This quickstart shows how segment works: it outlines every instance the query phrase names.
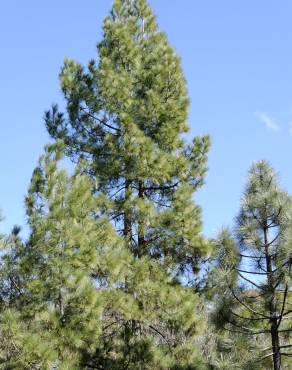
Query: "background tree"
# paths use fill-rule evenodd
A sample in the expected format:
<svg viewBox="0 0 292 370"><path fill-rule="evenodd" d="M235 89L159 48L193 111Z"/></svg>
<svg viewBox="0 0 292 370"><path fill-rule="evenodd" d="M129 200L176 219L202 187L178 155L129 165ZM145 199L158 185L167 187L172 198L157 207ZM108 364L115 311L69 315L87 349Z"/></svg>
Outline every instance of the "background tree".
<svg viewBox="0 0 292 370"><path fill-rule="evenodd" d="M99 198L92 195L92 180L76 171L72 177L57 166L62 152L61 143L48 147L33 174L28 195L26 199L28 222L30 229L29 241L21 243L14 234L12 249L3 258L1 291L3 311L3 319L1 323L1 330L6 339L1 343L4 368L43 369L79 369L83 352L92 353L100 342L102 327L101 317L104 309L106 291L101 287L109 287L118 283L117 275L123 278L121 261L127 262L127 253L115 231L105 217L99 217L98 210Z"/></svg>
<svg viewBox="0 0 292 370"><path fill-rule="evenodd" d="M292 251L291 240L291 197L279 187L276 174L267 162L259 161L252 166L243 199L240 213L237 219L236 240L230 234L221 239L218 257L218 268L213 272L219 275L222 285L222 291L218 297L215 315L215 321L220 324L224 323L225 329L235 333L258 337L255 341L261 336L264 338L270 335L271 345L265 348L260 360L273 359L273 368L277 370L289 366L286 360L291 354L288 349L292 347L291 338L292 327L291 322L291 255Z"/></svg>
<svg viewBox="0 0 292 370"><path fill-rule="evenodd" d="M205 296L211 307L208 312L206 320L208 323L205 330L205 340L202 346L206 358L212 370L221 370L225 369L236 370L265 370L273 365L270 358L260 360L263 356L262 349L269 347L270 339L266 333L254 335L241 330L238 326L247 324L242 319L240 323L239 317L250 317L250 313L244 306L240 306L234 298L232 291L239 290L242 294L253 295L256 297L258 294L247 286L241 286L235 266L240 265L240 251L236 240L231 230L226 228L221 231L219 236L216 241L216 247L217 253L213 260L214 265L208 278L207 285L204 290ZM248 323L253 330L257 330L256 324L257 320L248 321Z"/></svg>
<svg viewBox="0 0 292 370"><path fill-rule="evenodd" d="M26 369L40 369L40 365L43 369L48 369L48 365L52 359L49 345L43 341L39 333L35 331L33 327L27 326L21 316L22 304L25 283L21 274L19 263L24 250L24 244L20 237L20 228L15 226L9 236L1 235L1 255L0 278L0 369L15 369L19 368Z"/></svg>

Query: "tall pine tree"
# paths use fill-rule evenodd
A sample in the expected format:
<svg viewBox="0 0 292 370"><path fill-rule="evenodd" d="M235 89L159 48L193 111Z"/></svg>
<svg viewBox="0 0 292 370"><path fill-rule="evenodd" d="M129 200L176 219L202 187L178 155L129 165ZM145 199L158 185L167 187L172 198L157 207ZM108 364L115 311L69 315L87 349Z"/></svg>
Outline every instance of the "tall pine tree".
<svg viewBox="0 0 292 370"><path fill-rule="evenodd" d="M90 61L87 70L75 61L67 59L60 75L61 85L67 104L67 114L60 113L55 105L45 116L46 125L52 138L64 140L67 154L75 161L83 160L86 164L84 168L96 182L95 192L104 196L103 210L124 240L135 261L122 289L127 298L132 296L129 311L117 314L113 308L113 325L102 354L97 350L96 357L90 359L91 367L103 358L105 368L120 368L126 364L131 368L171 368L200 367L193 338L198 328L198 298L189 290L183 288L174 280L175 276L195 275L200 259L209 252L209 245L201 234L201 210L192 201L193 193L202 185L206 167L209 137L197 137L188 145L181 136L187 132L188 97L179 58L169 44L166 35L159 31L153 13L145 0L116 0L109 17L104 20L104 38L98 45L98 61Z"/></svg>
<svg viewBox="0 0 292 370"><path fill-rule="evenodd" d="M68 155L75 160L82 157L88 160L88 171L98 182L97 191L101 192L110 200L105 207L105 211L115 224L117 229L125 238L136 259L146 255L159 260L167 268L178 274L187 270L195 272L200 257L208 253L209 246L201 235L201 211L192 201L193 193L202 185L205 172L209 140L207 136L195 138L191 144L187 144L182 138L182 134L188 131L187 120L188 106L189 102L179 58L169 43L165 34L159 31L153 14L146 0L115 0L110 16L105 19L103 40L98 44L99 62L91 61L86 69L76 62L69 59L66 60L60 76L62 89L67 103L67 115L58 112L56 105L45 116L46 125L52 137L64 140Z"/></svg>

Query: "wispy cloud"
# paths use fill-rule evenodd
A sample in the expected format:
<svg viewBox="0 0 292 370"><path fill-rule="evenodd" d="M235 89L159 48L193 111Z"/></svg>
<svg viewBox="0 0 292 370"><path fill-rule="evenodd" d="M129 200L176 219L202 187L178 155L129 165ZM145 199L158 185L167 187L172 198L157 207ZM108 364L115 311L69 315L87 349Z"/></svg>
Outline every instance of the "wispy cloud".
<svg viewBox="0 0 292 370"><path fill-rule="evenodd" d="M266 128L275 132L278 132L280 129L280 127L277 122L266 114L261 112L255 112L256 117L263 123L265 124Z"/></svg>

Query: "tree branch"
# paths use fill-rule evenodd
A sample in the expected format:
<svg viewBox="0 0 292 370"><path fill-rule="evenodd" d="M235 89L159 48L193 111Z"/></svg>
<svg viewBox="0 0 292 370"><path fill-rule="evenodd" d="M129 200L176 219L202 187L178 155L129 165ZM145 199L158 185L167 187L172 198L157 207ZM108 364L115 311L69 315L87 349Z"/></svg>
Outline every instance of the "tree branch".
<svg viewBox="0 0 292 370"><path fill-rule="evenodd" d="M250 283L256 287L261 290L263 290L262 287L261 287L257 284L245 277L239 272L238 271L239 276L243 279Z"/></svg>
<svg viewBox="0 0 292 370"><path fill-rule="evenodd" d="M270 319L272 318L256 311L240 300L234 292L235 291L231 290L232 294L236 300L251 312L256 315L259 316L263 317L263 318L271 320Z"/></svg>
<svg viewBox="0 0 292 370"><path fill-rule="evenodd" d="M234 269L237 271L243 273L251 274L262 275L267 275L271 273L265 272L257 272L244 270L236 268Z"/></svg>
<svg viewBox="0 0 292 370"><path fill-rule="evenodd" d="M120 129L117 128L111 125L106 122L105 122L104 118L103 120L99 118L87 111L86 110L85 108L81 107L80 106L80 110L81 110L87 115L93 119L97 121L101 124L105 126L110 129L115 130L115 131L120 133Z"/></svg>
<svg viewBox="0 0 292 370"><path fill-rule="evenodd" d="M232 314L237 317L244 320L258 321L265 320L270 320L269 318L265 318L261 317L262 318L254 318L246 317L239 315L236 313L232 311L230 311L231 313Z"/></svg>
<svg viewBox="0 0 292 370"><path fill-rule="evenodd" d="M288 284L286 284L286 286L284 294L282 307L280 315L278 324L277 325L278 329L282 321L284 313L286 301L288 290Z"/></svg>

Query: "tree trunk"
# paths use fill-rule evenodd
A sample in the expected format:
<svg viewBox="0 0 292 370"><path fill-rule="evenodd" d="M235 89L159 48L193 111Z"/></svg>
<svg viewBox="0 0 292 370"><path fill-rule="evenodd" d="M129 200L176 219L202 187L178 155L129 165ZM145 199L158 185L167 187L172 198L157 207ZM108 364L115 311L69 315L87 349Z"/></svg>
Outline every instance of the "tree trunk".
<svg viewBox="0 0 292 370"><path fill-rule="evenodd" d="M127 240L129 244L129 246L131 246L132 232L132 226L131 213L129 210L125 209L124 212L124 235ZM126 202L130 199L131 195L131 181L127 179L125 181L125 202ZM126 207L127 209L127 204Z"/></svg>
<svg viewBox="0 0 292 370"><path fill-rule="evenodd" d="M277 323L277 319L273 319L272 323L271 324L271 333L273 352L273 358L274 370L280 370L281 368L281 354L280 349L279 336Z"/></svg>
<svg viewBox="0 0 292 370"><path fill-rule="evenodd" d="M276 299L275 284L275 280L273 275L273 271L272 260L270 253L269 234L269 229L266 223L264 227L264 243L266 262L266 266L268 285L268 289L270 293L269 311L270 315L270 326L271 324L270 330L272 343L273 353L273 360L274 370L281 370L281 359L280 342L278 328L278 323L277 308L275 300Z"/></svg>
<svg viewBox="0 0 292 370"><path fill-rule="evenodd" d="M144 255L145 249L145 224L144 220L139 219L138 224L138 252L137 250L138 257L142 257ZM144 185L142 181L139 181L138 188L138 197L141 199L145 198L144 197Z"/></svg>

